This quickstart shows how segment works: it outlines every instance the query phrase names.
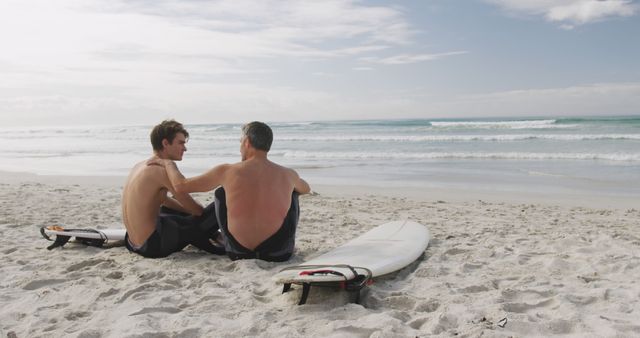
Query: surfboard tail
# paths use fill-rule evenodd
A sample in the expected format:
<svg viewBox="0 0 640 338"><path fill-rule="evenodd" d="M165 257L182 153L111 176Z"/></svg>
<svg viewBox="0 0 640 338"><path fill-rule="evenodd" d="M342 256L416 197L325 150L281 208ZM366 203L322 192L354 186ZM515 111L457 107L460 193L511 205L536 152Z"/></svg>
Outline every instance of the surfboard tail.
<svg viewBox="0 0 640 338"><path fill-rule="evenodd" d="M88 246L101 247L110 239L109 236L102 231L94 229L66 229L60 226L55 225L53 226L48 226L40 228L40 234L46 239L54 242L46 249L51 250L55 248L64 246L73 236L76 241ZM55 235L55 239L51 238Z"/></svg>
<svg viewBox="0 0 640 338"><path fill-rule="evenodd" d="M70 240L71 236L58 235L54 235L56 236L55 240L51 239L50 236L47 235L45 231L46 227L44 227L40 228L40 230L41 235L46 239L55 242L48 246L47 245L47 250L51 250L57 247L61 247L63 246Z"/></svg>

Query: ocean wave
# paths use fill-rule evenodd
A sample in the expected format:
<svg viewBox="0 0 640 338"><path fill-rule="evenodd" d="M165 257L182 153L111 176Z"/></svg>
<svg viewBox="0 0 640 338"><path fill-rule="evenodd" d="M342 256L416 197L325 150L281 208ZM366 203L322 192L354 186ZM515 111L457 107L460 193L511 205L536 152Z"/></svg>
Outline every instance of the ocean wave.
<svg viewBox="0 0 640 338"><path fill-rule="evenodd" d="M449 129L458 128L481 129L535 129L558 128L572 128L576 125L568 124L556 124L556 119L549 119L547 120L528 120L506 121L432 121L430 125L434 128L445 128Z"/></svg>
<svg viewBox="0 0 640 338"><path fill-rule="evenodd" d="M558 124L589 124L612 125L635 126L640 126L640 117L636 116L612 116L610 117L576 117L558 118L556 122Z"/></svg>
<svg viewBox="0 0 640 338"><path fill-rule="evenodd" d="M303 127L317 125L319 124L315 122L279 122L277 123L272 123L271 126L276 128L279 127Z"/></svg>
<svg viewBox="0 0 640 338"><path fill-rule="evenodd" d="M592 140L640 140L640 134L503 134L501 135L343 135L345 136L333 135L301 136L286 136L276 137L274 141L303 142L313 141L344 142L435 142L460 141L492 141L496 142L507 141L536 140L536 139L545 140L575 141ZM206 141L238 142L239 136L220 135L216 136L198 137L197 140Z"/></svg>
<svg viewBox="0 0 640 338"><path fill-rule="evenodd" d="M418 153L396 152L317 152L295 151L276 152L276 154L289 158L308 159L334 159L338 160L387 159L410 160L447 159L493 159L516 160L595 160L618 161L640 161L640 154L610 153L542 153L520 152L485 153L483 152L440 152Z"/></svg>

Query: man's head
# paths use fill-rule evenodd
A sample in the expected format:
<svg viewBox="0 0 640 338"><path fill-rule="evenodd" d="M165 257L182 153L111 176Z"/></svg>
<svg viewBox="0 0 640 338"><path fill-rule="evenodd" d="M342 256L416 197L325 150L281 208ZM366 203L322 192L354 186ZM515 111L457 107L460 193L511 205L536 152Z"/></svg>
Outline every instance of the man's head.
<svg viewBox="0 0 640 338"><path fill-rule="evenodd" d="M273 134L271 128L263 122L254 121L244 125L242 129L242 142L248 141L248 145L256 150L265 152L265 153L269 151L273 140ZM243 160L245 155L243 152Z"/></svg>
<svg viewBox="0 0 640 338"><path fill-rule="evenodd" d="M177 161L181 160L184 152L187 150L185 145L189 136L188 132L184 128L182 124L174 120L165 120L153 128L150 134L150 138L153 149L156 154L162 158L165 158Z"/></svg>

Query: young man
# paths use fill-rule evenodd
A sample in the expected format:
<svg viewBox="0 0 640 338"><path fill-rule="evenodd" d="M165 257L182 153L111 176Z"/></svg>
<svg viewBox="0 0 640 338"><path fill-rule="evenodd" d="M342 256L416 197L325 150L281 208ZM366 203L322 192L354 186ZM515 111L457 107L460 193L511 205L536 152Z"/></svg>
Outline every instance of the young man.
<svg viewBox="0 0 640 338"><path fill-rule="evenodd" d="M220 186L215 193L215 204L218 223L225 243L225 249L231 259L256 258L269 261L284 261L289 259L294 250L295 233L299 216L298 194L310 193L310 187L295 171L272 162L266 157L273 140L272 129L262 122L252 122L243 126L240 147L242 161L234 164L222 164L197 177L187 179L178 170L173 159L153 159L147 162L151 165L160 165L165 168L173 187L178 194L209 191Z"/></svg>
<svg viewBox="0 0 640 338"><path fill-rule="evenodd" d="M135 165L131 171L123 189L122 202L123 221L127 231L125 242L128 249L143 256L153 258L164 257L181 250L189 244L211 253L224 254L224 248L213 244L218 233L214 203L205 209L187 193L174 191L165 169L157 166L146 166L146 160ZM165 159L173 161L181 161L186 148L186 144L189 134L180 123L173 120L166 120L153 128L150 137L154 153L151 159ZM168 196L169 191L172 196Z"/></svg>

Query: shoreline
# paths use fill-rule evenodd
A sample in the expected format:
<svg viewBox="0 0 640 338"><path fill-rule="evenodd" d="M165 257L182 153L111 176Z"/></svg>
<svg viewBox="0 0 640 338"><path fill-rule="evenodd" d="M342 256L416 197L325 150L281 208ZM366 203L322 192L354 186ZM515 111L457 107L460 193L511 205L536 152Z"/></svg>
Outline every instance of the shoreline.
<svg viewBox="0 0 640 338"><path fill-rule="evenodd" d="M368 195L393 198L407 198L418 201L431 202L441 201L459 203L482 201L494 203L555 205L571 207L583 207L609 209L622 209L637 208L638 196L606 195L599 196L560 192L547 193L527 191L499 191L477 188L470 188L466 189L417 186L411 187L406 186L396 187L388 186L358 185L316 184L312 181L309 182L313 191L320 194L326 194L337 197L352 198ZM47 184L64 184L95 185L105 187L122 187L126 181L126 176L106 176L48 175L41 175L25 172L14 172L0 171L0 183L9 184L24 182L31 182Z"/></svg>

